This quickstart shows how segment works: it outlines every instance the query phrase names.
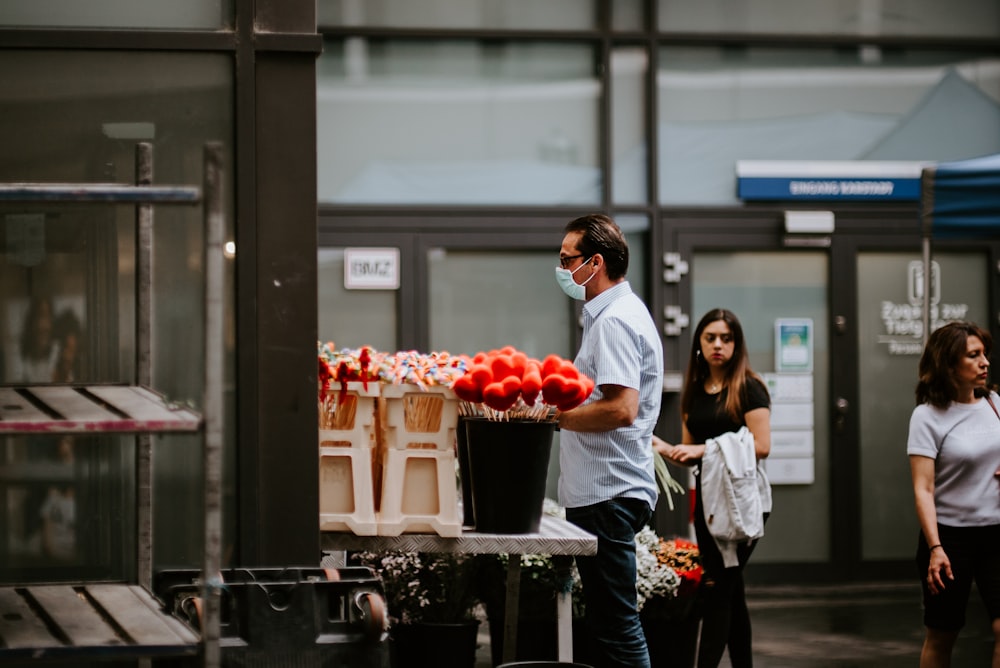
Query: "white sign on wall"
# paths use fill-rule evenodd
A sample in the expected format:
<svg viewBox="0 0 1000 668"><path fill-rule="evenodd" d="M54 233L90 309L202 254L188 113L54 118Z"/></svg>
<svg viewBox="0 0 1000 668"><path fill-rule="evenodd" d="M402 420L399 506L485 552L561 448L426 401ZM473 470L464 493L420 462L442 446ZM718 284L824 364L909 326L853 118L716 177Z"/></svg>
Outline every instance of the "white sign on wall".
<svg viewBox="0 0 1000 668"><path fill-rule="evenodd" d="M769 392L771 400L771 451L769 457L763 462L771 485L792 484L810 484L814 483L815 454L813 374L796 370L790 373L761 373ZM789 336L782 336L781 332L798 334L800 338L791 340L792 348L812 341L812 321L801 319L778 319L777 324L776 357L781 356L781 346L789 344ZM812 361L811 344L807 359L802 358L801 351L792 351L793 368ZM780 326L787 323L794 325L786 330ZM804 323L809 325L804 331L798 328Z"/></svg>
<svg viewBox="0 0 1000 668"><path fill-rule="evenodd" d="M344 285L346 289L383 289L387 290L398 289L400 285L400 253L398 248L346 248L344 262Z"/></svg>
<svg viewBox="0 0 1000 668"><path fill-rule="evenodd" d="M923 313L924 269L922 261L911 261L907 269L907 302L894 302L886 299L881 302L879 315L883 325L883 332L878 335L877 344L885 345L889 355L920 355L923 350ZM929 318L931 332L951 320L967 319L969 307L967 303L941 303L941 293L942 279L940 265L932 260L930 273Z"/></svg>

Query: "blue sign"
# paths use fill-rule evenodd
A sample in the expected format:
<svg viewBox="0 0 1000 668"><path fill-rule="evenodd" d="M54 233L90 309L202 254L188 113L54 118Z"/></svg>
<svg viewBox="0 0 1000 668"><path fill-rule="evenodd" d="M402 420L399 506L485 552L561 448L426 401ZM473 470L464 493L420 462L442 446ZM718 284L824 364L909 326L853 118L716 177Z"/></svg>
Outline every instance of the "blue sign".
<svg viewBox="0 0 1000 668"><path fill-rule="evenodd" d="M915 163L847 161L808 162L794 161L739 161L737 165L738 195L741 200L802 201L918 201L920 196L920 172L924 163Z"/></svg>

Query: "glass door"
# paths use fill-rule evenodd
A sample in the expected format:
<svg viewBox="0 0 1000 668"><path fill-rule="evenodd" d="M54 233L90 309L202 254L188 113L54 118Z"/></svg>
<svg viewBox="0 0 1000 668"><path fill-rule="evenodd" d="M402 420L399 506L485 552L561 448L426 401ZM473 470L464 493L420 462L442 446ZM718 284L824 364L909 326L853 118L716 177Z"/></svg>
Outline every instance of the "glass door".
<svg viewBox="0 0 1000 668"><path fill-rule="evenodd" d="M857 319L858 427L861 561L911 560L915 548L919 526L915 515L906 446L909 418L913 409L918 361L923 348L923 262L919 252L864 250L857 253ZM971 320L989 328L988 259L986 251L964 252L934 252L931 267L931 330L953 319Z"/></svg>
<svg viewBox="0 0 1000 668"><path fill-rule="evenodd" d="M830 525L828 380L829 376L828 333L828 257L824 250L718 252L705 249L693 252L691 266L692 292L690 333L704 313L714 308L726 308L737 314L743 326L753 369L764 377L772 397L772 452L765 465L772 482L774 509L766 527L767 539L761 541L754 556L754 563L783 562L825 562L829 556Z"/></svg>

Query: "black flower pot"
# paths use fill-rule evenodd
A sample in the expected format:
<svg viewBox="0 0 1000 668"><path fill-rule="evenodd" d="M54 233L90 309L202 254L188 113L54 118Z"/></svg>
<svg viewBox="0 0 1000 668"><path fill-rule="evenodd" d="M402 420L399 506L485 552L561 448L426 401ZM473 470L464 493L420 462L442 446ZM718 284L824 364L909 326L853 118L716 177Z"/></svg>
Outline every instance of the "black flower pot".
<svg viewBox="0 0 1000 668"><path fill-rule="evenodd" d="M695 595L670 599L650 599L640 612L640 618L646 639L652 668L694 668L701 620L699 607Z"/></svg>
<svg viewBox="0 0 1000 668"><path fill-rule="evenodd" d="M465 422L469 416L459 416L456 431L456 441L457 457L459 464L459 475L461 490L463 517L463 526L467 528L475 528L475 518L472 494L471 476Z"/></svg>
<svg viewBox="0 0 1000 668"><path fill-rule="evenodd" d="M476 648L479 619L449 623L439 623L423 622L393 625L390 630L390 653L392 668L473 668L476 660Z"/></svg>

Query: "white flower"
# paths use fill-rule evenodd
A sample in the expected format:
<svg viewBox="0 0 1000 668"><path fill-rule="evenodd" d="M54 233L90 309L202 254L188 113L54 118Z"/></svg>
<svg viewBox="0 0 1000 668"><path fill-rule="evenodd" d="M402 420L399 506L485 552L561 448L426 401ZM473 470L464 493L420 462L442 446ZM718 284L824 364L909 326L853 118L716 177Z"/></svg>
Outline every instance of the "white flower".
<svg viewBox="0 0 1000 668"><path fill-rule="evenodd" d="M658 561L657 556L660 540L653 530L647 526L636 534L637 596L637 606L640 611L648 599L655 597L671 597L676 596L680 583L680 578L672 568Z"/></svg>

